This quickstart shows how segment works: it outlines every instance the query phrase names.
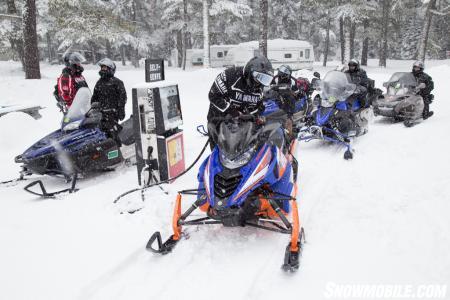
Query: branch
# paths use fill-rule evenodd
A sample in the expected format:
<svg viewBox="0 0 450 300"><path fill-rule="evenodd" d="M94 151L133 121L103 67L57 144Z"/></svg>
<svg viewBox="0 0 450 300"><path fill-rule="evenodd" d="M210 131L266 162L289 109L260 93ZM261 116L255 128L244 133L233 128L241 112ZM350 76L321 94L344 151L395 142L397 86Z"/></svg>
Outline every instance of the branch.
<svg viewBox="0 0 450 300"><path fill-rule="evenodd" d="M18 19L22 19L22 17L17 15L4 14L0 14L0 18L2 17L7 18L11 18L15 19L14 18Z"/></svg>
<svg viewBox="0 0 450 300"><path fill-rule="evenodd" d="M449 14L450 14L450 6L447 6L447 7L440 10L440 11L432 9L430 9L430 13L437 15L443 16ZM444 11L448 10L447 11L447 12Z"/></svg>

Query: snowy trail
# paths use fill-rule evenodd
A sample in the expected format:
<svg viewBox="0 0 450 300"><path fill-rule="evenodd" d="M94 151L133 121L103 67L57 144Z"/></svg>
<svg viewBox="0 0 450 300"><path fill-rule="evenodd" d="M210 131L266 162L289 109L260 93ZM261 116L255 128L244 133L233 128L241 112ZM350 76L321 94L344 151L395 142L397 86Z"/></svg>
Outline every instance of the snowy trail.
<svg viewBox="0 0 450 300"><path fill-rule="evenodd" d="M369 128L369 133L354 141L355 157L353 161L344 161L342 148L315 141L300 144L296 155L299 162L299 201L300 217L306 232L306 240L300 270L295 274L284 274L280 269L289 236L247 228L224 228L220 226L188 227L189 239L182 240L171 255L158 257L143 249L151 234L158 229L165 239L171 232L171 217L177 189L195 188L196 167L173 185L165 185L169 196L154 188L146 192L145 208L134 214L120 214L122 207L111 203L117 195L137 185L135 168L125 168L117 172L80 181L81 191L53 200L41 200L22 191L23 183L8 187L0 187L0 237L5 247L0 248L0 280L4 294L9 299L177 299L268 299L286 296L305 299L322 299L327 282L343 283L436 284L450 284L450 219L448 215L450 208L450 144L445 137L450 130L450 104L447 100L450 94L447 79L450 75L450 61L435 63L428 71L435 81L435 102L431 105L436 115L411 129L376 118ZM19 136L15 132L2 130L2 178L18 169L11 161L14 156L39 137L54 129L58 113L46 99L58 68L48 67L45 79L37 86L32 82L12 78L0 83L0 87L9 99L15 98L15 87L22 90L16 93L21 97L31 97L22 91L34 87L47 108L41 121L31 121L20 115L0 120L0 125L27 132ZM180 83L183 110L187 163L195 158L205 141L195 130L207 112L207 91L218 70L200 70L186 73L170 70L167 76ZM375 79L378 87L395 71L401 70L406 63L401 62L398 66L385 70L369 66L368 75ZM125 70L117 73L125 81L129 96L132 85L142 80L144 71ZM90 86L94 86L96 71L88 69L86 73ZM129 195L129 201L140 201L140 193ZM187 208L194 199L186 197L182 207ZM55 188L61 184L52 179L48 182Z"/></svg>

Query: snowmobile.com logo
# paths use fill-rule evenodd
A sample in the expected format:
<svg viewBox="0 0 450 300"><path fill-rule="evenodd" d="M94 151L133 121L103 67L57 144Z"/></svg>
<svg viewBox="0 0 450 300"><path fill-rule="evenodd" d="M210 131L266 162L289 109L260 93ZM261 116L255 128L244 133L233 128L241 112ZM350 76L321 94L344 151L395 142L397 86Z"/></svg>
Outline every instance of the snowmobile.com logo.
<svg viewBox="0 0 450 300"><path fill-rule="evenodd" d="M326 285L324 294L325 298L332 299L347 299L351 298L360 299L406 299L410 298L419 299L445 299L447 292L447 285L427 284L429 285L398 284L340 284L332 282L328 282Z"/></svg>

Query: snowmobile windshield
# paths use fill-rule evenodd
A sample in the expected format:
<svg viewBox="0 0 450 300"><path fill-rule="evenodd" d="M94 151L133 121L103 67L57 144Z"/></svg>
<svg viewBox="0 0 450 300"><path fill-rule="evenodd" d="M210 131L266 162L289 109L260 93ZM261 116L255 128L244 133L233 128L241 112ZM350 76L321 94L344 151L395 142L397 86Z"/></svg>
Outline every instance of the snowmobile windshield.
<svg viewBox="0 0 450 300"><path fill-rule="evenodd" d="M387 89L387 94L391 96L398 96L407 94L412 93L414 89L417 85L417 81L411 72L398 72L393 74L389 81L383 84Z"/></svg>
<svg viewBox="0 0 450 300"><path fill-rule="evenodd" d="M83 119L85 115L89 110L91 106L90 104L91 98L91 91L87 88L80 88L77 93L67 113L63 119L63 127L69 123Z"/></svg>
<svg viewBox="0 0 450 300"><path fill-rule="evenodd" d="M233 120L229 122L222 122L220 125L217 141L220 150L223 158L224 158L228 161L232 161L237 159L243 154L254 148L256 139L258 135L255 131L255 127L254 122L237 120Z"/></svg>
<svg viewBox="0 0 450 300"><path fill-rule="evenodd" d="M326 74L324 79L320 83L320 88L322 92L322 99L325 99L325 103L328 102L332 104L337 101L344 101L355 92L356 85L352 83L347 73L336 71L331 71Z"/></svg>

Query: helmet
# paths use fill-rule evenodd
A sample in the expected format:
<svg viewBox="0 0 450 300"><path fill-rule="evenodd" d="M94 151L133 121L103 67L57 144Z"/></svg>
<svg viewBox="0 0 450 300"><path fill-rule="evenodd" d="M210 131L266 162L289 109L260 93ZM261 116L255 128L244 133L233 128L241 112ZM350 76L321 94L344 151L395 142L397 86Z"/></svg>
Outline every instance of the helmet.
<svg viewBox="0 0 450 300"><path fill-rule="evenodd" d="M104 66L108 67L107 68L106 70L100 70L99 74L100 74L101 77L113 77L115 73L116 69L116 65L115 64L111 59L107 58L103 58L97 63L101 68Z"/></svg>
<svg viewBox="0 0 450 300"><path fill-rule="evenodd" d="M263 86L269 86L273 79L273 70L272 65L266 57L262 56L256 56L249 60L243 70L243 75L247 83L250 87L255 88Z"/></svg>
<svg viewBox="0 0 450 300"><path fill-rule="evenodd" d="M81 65L81 64L86 62L86 60L84 56L78 52L69 52L65 54L64 55L63 59L66 66L70 68L75 72L79 72L81 73L84 69Z"/></svg>
<svg viewBox="0 0 450 300"><path fill-rule="evenodd" d="M278 74L281 79L288 79L290 78L292 73L292 69L287 65L281 65L278 69Z"/></svg>
<svg viewBox="0 0 450 300"><path fill-rule="evenodd" d="M424 68L424 63L421 61L418 61L414 62L412 71L414 74L418 74L422 72L423 72Z"/></svg>
<svg viewBox="0 0 450 300"><path fill-rule="evenodd" d="M359 65L360 65L358 60L356 59L350 59L350 61L348 63L348 68L350 72L353 72L358 71L359 67Z"/></svg>
<svg viewBox="0 0 450 300"><path fill-rule="evenodd" d="M310 83L308 79L307 78L299 77L296 81L297 88L301 91L305 93L309 92L310 88Z"/></svg>

